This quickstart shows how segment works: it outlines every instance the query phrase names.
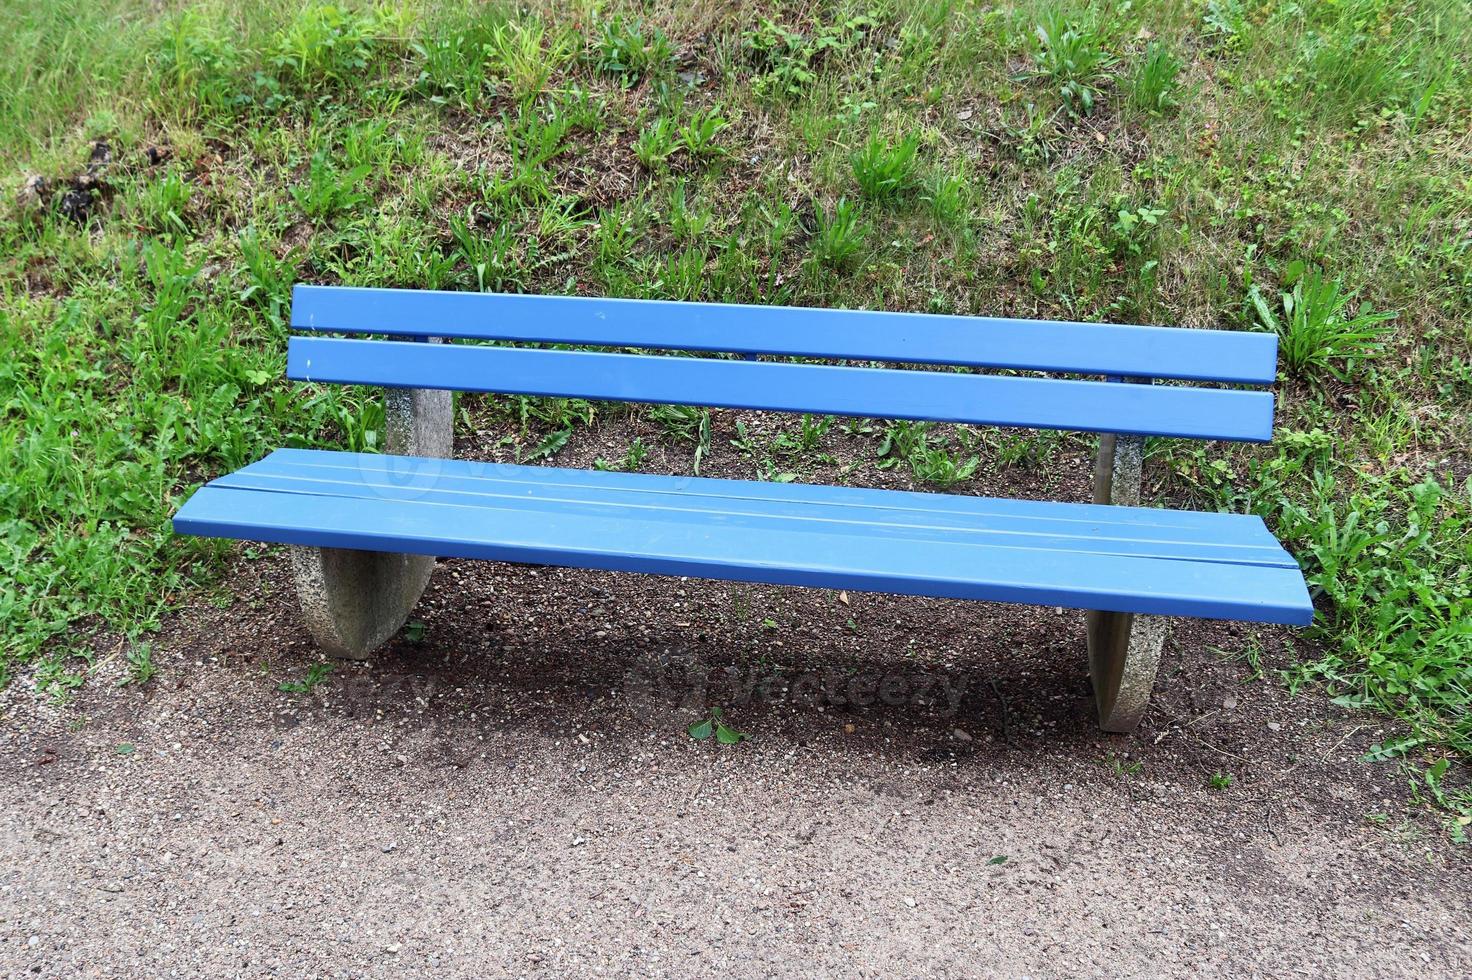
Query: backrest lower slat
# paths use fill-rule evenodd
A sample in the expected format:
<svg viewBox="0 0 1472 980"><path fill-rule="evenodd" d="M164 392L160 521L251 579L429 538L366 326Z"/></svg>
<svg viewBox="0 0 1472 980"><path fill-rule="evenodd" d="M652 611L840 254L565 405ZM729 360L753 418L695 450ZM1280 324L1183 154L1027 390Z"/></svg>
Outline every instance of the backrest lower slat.
<svg viewBox="0 0 1472 980"><path fill-rule="evenodd" d="M746 361L707 358L293 336L289 341L288 378L305 381L473 391L838 415L1265 442L1271 437L1273 396L1264 392L989 375L941 371L905 370Z"/></svg>
<svg viewBox="0 0 1472 980"><path fill-rule="evenodd" d="M1276 337L1272 334L1141 326L889 312L743 305L298 285L293 292L292 327L302 330L643 348L1010 369L1244 384L1271 384L1276 376Z"/></svg>

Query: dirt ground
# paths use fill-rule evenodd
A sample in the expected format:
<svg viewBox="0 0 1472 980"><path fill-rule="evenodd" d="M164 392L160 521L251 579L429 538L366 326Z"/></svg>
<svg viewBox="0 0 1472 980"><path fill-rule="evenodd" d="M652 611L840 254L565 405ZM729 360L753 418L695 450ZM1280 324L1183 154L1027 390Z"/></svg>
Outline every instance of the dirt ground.
<svg viewBox="0 0 1472 980"><path fill-rule="evenodd" d="M1388 731L1383 721L1253 678L1248 649L1269 669L1287 662L1284 631L1222 624L1178 624L1144 725L1129 737L1100 734L1093 720L1079 612L452 561L441 562L414 625L369 665L341 665L308 692L278 689L303 680L317 656L299 624L282 554L240 559L220 597L202 597L152 639L156 678L126 687L122 644L104 638L104 665L68 705L49 705L18 681L3 696L5 752L0 757L0 973L17 976L467 976L1172 976L1472 976L1471 858L1447 842L1395 766L1358 761ZM717 705L748 739L735 746L690 739L685 728ZM557 463L582 465L628 433L582 436ZM1079 500L1084 487L1048 477L1031 492ZM706 472L749 476L716 453Z"/></svg>

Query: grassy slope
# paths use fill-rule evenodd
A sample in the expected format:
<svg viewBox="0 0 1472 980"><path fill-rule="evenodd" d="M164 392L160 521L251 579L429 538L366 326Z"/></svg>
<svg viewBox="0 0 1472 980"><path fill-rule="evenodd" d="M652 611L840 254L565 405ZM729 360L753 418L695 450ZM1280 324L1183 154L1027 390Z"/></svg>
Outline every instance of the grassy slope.
<svg viewBox="0 0 1472 980"><path fill-rule="evenodd" d="M683 5L561 4L518 21L443 5L342 9L263 0L163 11L140 1L8 3L0 69L0 172L12 192L32 173L63 180L85 172L93 139L105 139L112 157L86 219L63 217L59 190L41 207L13 207L0 225L0 618L5 638L0 673L35 661L43 688L79 684L97 625L134 635L220 568L223 545L170 540L166 517L189 487L274 445L323 441L372 446L378 418L358 394L282 384L283 309L292 280L546 291L1014 314L1255 329L1282 319L1300 356L1285 365L1279 442L1265 448L1160 443L1152 457L1161 492L1197 505L1261 512L1303 560L1324 598L1311 656L1289 680L1325 679L1340 696L1404 716L1413 735L1395 751L1472 750L1468 403L1472 398L1472 74L1464 44L1472 19L1462 0L1354 0L1309 4L1176 0L1108 4L751 3L739 15ZM948 483L968 453L922 440L904 450L924 474ZM1395 314L1383 348L1344 340L1359 304ZM1008 459L1046 454L1056 438L973 434ZM567 405L521 405L539 432L573 423ZM1306 266L1341 284L1348 306L1305 294ZM1299 287L1296 326L1281 301Z"/></svg>

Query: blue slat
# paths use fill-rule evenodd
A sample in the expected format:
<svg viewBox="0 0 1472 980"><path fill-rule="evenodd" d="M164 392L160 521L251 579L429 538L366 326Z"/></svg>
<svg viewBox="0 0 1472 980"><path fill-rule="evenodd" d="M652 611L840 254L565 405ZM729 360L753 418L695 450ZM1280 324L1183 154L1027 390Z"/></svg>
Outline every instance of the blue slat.
<svg viewBox="0 0 1472 980"><path fill-rule="evenodd" d="M540 509L531 520L523 506L457 505L375 496L355 497L347 507L341 497L230 488L211 484L198 491L175 516L176 532L304 545L522 562L783 584L1199 617L1305 624L1313 612L1298 571L1264 566L1074 552L1063 558L1057 551L933 540L897 541L880 536L785 529L753 534L740 525L624 515L616 519L572 510Z"/></svg>
<svg viewBox="0 0 1472 980"><path fill-rule="evenodd" d="M918 539L1111 554L1265 565L1297 569L1297 563L1275 542L1257 517L1209 513L1199 527L1170 527L1130 520L1138 509L1090 505L1042 504L1027 516L991 512L986 498L958 497L978 505L949 513L901 505L937 495L861 489L840 501L828 486L677 479L643 474L513 466L409 457L285 450L214 482L214 486L347 497L364 497L455 504L525 507L529 515L542 511L574 511L617 518L626 515L663 516L672 521L720 522L743 526L755 534L792 528L843 534L865 533L900 541ZM782 492L757 498L746 488L780 487ZM558 474L581 475L578 482L557 480Z"/></svg>
<svg viewBox="0 0 1472 980"><path fill-rule="evenodd" d="M968 544L985 544L1068 553L1089 553L1287 567L1298 567L1281 553L1196 542L1125 539L1099 534L1048 534L1010 530L960 529L941 525L861 520L855 515L835 515L775 516L758 507L729 508L674 506L663 500L639 501L624 493L621 500L594 499L578 496L454 489L438 486L429 489L405 488L389 484L352 484L299 477L238 473L213 482L215 487L330 496L356 500L366 495L381 499L417 503L520 508L531 521L547 514L581 514L618 520L630 515L649 520L719 524L746 529L751 534L767 534L777 530L796 529L847 535L860 533L901 543L923 540Z"/></svg>
<svg viewBox="0 0 1472 980"><path fill-rule="evenodd" d="M1265 442L1271 438L1273 399L1271 393L938 372L737 361L703 358L308 337L290 338L287 377L305 381L344 383L756 409L858 417L872 417Z"/></svg>
<svg viewBox="0 0 1472 980"><path fill-rule="evenodd" d="M620 483L670 495L747 498L779 504L787 500L807 500L846 506L865 506L956 519L970 515L1028 520L1134 525L1173 534L1192 529L1209 530L1230 543L1278 545L1259 517L1252 516L1138 507L1087 504L820 485L637 473L620 474ZM272 472L318 468L361 470L406 485L427 485L445 474L552 486L593 487L609 486L610 473L559 467L301 449L279 449L245 469Z"/></svg>
<svg viewBox="0 0 1472 980"><path fill-rule="evenodd" d="M1271 385L1276 371L1276 336L1271 334L1140 326L888 312L572 297L489 294L298 285L293 292L292 326L304 330L450 337L948 365Z"/></svg>

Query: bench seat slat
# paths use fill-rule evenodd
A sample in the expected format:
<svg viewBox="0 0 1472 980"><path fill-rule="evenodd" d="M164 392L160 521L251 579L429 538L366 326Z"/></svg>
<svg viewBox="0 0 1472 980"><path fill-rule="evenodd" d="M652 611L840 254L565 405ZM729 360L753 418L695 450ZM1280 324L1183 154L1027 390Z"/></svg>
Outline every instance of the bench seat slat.
<svg viewBox="0 0 1472 980"><path fill-rule="evenodd" d="M1275 378L1276 337L1272 334L1125 325L892 312L660 301L297 285L293 293L292 327L303 330L554 343L981 367L1269 385Z"/></svg>
<svg viewBox="0 0 1472 980"><path fill-rule="evenodd" d="M240 488L215 482L199 490L175 516L176 532L306 545L512 561L760 582L1163 614L1301 624L1310 621L1312 610L1298 570L1276 566L971 543L930 535L875 534L860 524L848 530L829 520L822 532L791 519L774 519L758 534L744 522L671 519L670 515L606 505L596 510L541 500L534 510L506 496L457 505L415 497L412 488L391 496L368 484L354 496L337 489L328 494Z"/></svg>
<svg viewBox="0 0 1472 980"><path fill-rule="evenodd" d="M422 480L425 471L461 479L513 482L539 487L593 487L612 492L637 489L680 497L713 497L757 500L774 507L790 500L929 515L950 521L973 515L981 519L1002 518L1031 521L1138 526L1153 534L1156 529L1196 529L1230 542L1278 547L1276 540L1257 516L1143 507L1115 506L838 486L637 473L624 473L467 460L445 460L391 455L281 448L245 469L262 472L298 472L344 470L381 475L390 482L411 483Z"/></svg>
<svg viewBox="0 0 1472 980"><path fill-rule="evenodd" d="M841 534L867 533L897 540L921 539L1054 550L1298 567L1255 517L1220 515L1208 538L1201 530L1110 522L1109 512L1122 509L1084 504L1081 513L1097 512L1092 520L1050 518L1044 512L1026 517L959 511L949 514L881 506L862 496L856 502L834 503L824 486L783 484L786 495L755 499L741 495L653 489L649 484L671 479L635 474L576 471L597 478L578 485L535 482L536 475L552 468L503 467L520 471L504 479L478 472L497 465L388 456L389 468L374 468L375 455L354 455L345 467L311 465L310 456L339 454L310 453L304 462L278 454L215 481L215 486L348 497L370 496L464 506L521 507L529 513L571 511L618 518L625 514L675 520L729 523L758 533L789 528ZM916 494L871 491L904 499ZM740 489L742 481L719 481Z"/></svg>
<svg viewBox="0 0 1472 980"><path fill-rule="evenodd" d="M940 372L737 361L719 359L293 336L289 342L288 375L295 380L473 391L824 414L1246 441L1270 440L1274 399L1271 393Z"/></svg>

